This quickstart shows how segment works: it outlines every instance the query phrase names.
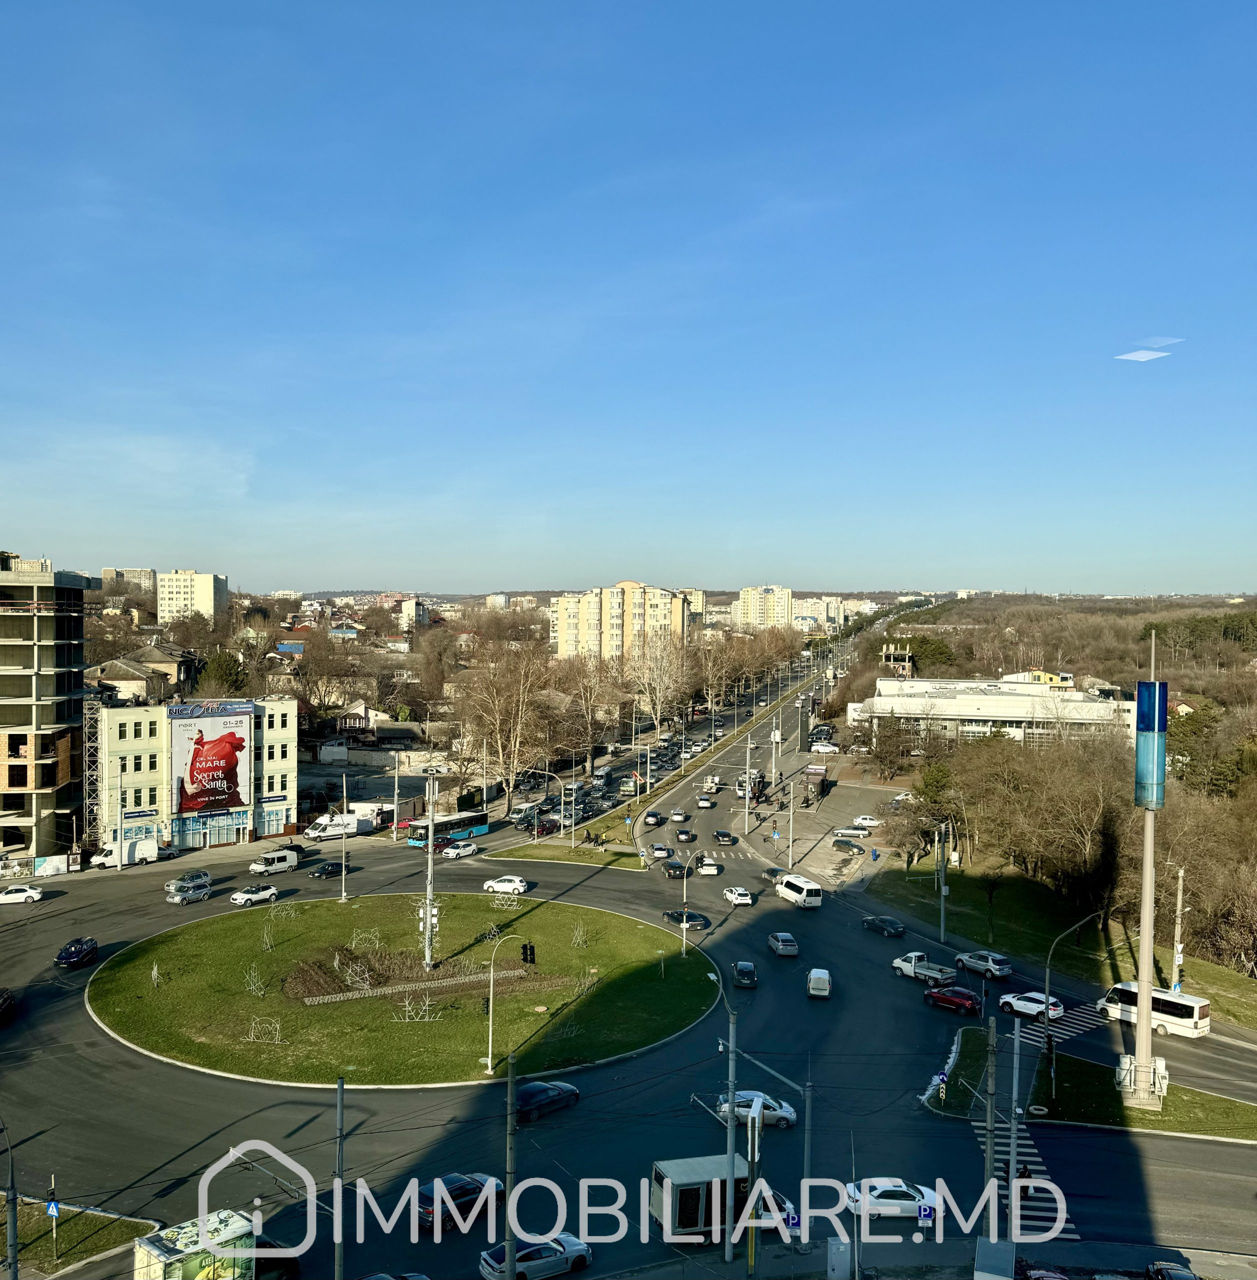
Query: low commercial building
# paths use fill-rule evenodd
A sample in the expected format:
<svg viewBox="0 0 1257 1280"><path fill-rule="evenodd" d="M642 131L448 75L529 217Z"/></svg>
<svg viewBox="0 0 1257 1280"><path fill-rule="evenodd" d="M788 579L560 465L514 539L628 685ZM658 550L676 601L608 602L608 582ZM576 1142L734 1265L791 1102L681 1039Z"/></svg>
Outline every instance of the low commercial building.
<svg viewBox="0 0 1257 1280"><path fill-rule="evenodd" d="M1122 691L1084 692L1065 684L1028 679L1033 673L1019 673L996 680L928 679L883 677L876 680L874 697L847 706L848 725L870 730L875 742L879 727L892 717L902 728L921 737L934 736L953 741L980 739L999 731L1017 741L1032 744L1108 732L1122 733L1133 746L1135 731L1133 696Z"/></svg>
<svg viewBox="0 0 1257 1280"><path fill-rule="evenodd" d="M271 695L255 700L197 700L111 705L100 699L86 703L85 764L87 840L98 847L121 836L125 840L153 837L183 850L245 842L295 831L297 822L297 699Z"/></svg>

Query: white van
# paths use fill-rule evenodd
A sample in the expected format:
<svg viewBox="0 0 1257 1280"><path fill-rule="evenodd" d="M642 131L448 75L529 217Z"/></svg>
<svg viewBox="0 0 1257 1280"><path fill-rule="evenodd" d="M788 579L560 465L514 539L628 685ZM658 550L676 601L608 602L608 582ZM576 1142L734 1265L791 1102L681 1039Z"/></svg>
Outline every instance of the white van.
<svg viewBox="0 0 1257 1280"><path fill-rule="evenodd" d="M321 816L303 832L303 838L315 843L330 839L369 833L372 829L372 822L367 818L352 813L346 814L329 813Z"/></svg>
<svg viewBox="0 0 1257 1280"><path fill-rule="evenodd" d="M832 987L831 977L829 971L821 968L815 968L808 971L806 978L806 993L809 998L830 998Z"/></svg>
<svg viewBox="0 0 1257 1280"><path fill-rule="evenodd" d="M779 878L775 883L774 888L777 895L801 908L819 908L822 904L822 890L820 885L799 875L789 874Z"/></svg>
<svg viewBox="0 0 1257 1280"><path fill-rule="evenodd" d="M593 773L593 778L600 781L607 779L611 775L611 770L610 766L604 765L595 769Z"/></svg>
<svg viewBox="0 0 1257 1280"><path fill-rule="evenodd" d="M511 824L516 824L525 819L530 819L538 810L539 806L535 803L521 803L515 805L506 817Z"/></svg>
<svg viewBox="0 0 1257 1280"><path fill-rule="evenodd" d="M297 855L292 849L268 852L262 854L250 864L248 869L250 874L263 877L282 872L293 871L297 869L298 861Z"/></svg>
<svg viewBox="0 0 1257 1280"><path fill-rule="evenodd" d="M658 735L657 743L659 747L667 747L673 742L673 734L669 732L665 732Z"/></svg>

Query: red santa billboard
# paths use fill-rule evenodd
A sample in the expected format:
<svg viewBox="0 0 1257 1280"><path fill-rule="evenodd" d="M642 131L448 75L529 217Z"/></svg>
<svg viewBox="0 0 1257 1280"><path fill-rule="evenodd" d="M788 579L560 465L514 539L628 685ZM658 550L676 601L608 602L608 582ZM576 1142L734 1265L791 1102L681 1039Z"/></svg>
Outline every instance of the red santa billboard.
<svg viewBox="0 0 1257 1280"><path fill-rule="evenodd" d="M185 814L217 811L250 806L252 801L253 755L252 751L253 703L248 701L201 701L169 705L171 752L172 814Z"/></svg>

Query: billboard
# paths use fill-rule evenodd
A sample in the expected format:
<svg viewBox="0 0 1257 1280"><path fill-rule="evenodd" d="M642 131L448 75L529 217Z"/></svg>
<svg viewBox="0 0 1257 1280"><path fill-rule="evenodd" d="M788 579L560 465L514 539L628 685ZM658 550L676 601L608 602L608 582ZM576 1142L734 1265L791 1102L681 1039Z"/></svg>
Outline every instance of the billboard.
<svg viewBox="0 0 1257 1280"><path fill-rule="evenodd" d="M197 701L171 705L167 708L170 727L172 814L191 814L244 807L252 804L253 757L252 744L254 705L251 701Z"/></svg>

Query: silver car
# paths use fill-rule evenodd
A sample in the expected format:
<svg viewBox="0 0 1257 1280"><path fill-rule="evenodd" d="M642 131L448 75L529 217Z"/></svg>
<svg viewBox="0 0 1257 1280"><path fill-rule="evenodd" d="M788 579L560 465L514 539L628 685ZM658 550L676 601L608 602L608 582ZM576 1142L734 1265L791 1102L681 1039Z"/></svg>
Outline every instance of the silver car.
<svg viewBox="0 0 1257 1280"><path fill-rule="evenodd" d="M211 885L206 882L191 884L186 884L171 890L165 898L168 903L182 906L191 903L207 900L211 895Z"/></svg>
<svg viewBox="0 0 1257 1280"><path fill-rule="evenodd" d="M986 950L981 950L955 955L955 968L961 972L967 971L980 974L988 978L1000 978L1009 977L1013 971L1012 962L1004 955Z"/></svg>

